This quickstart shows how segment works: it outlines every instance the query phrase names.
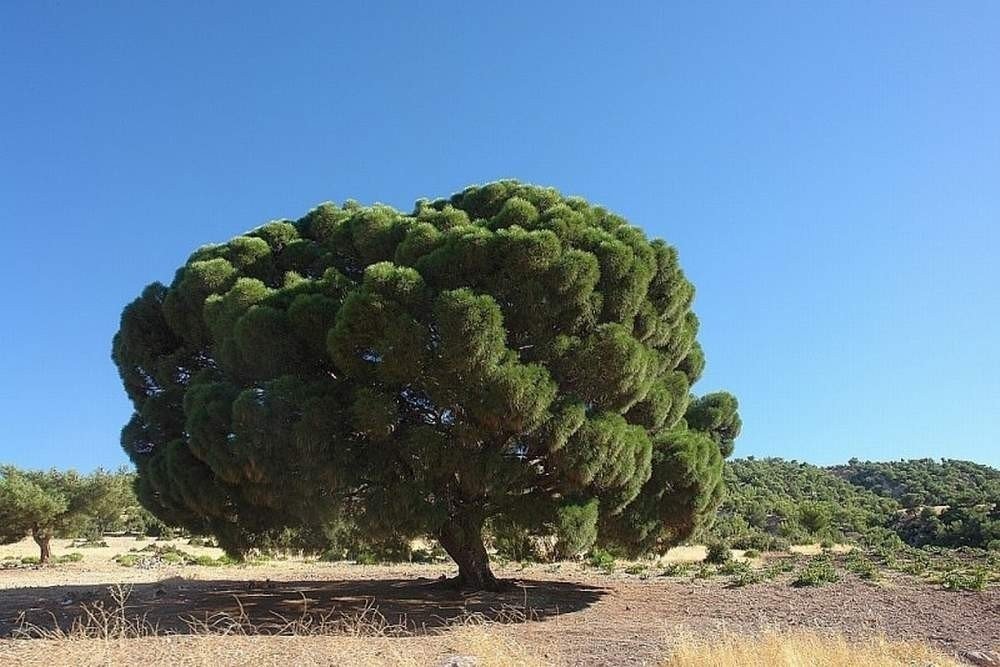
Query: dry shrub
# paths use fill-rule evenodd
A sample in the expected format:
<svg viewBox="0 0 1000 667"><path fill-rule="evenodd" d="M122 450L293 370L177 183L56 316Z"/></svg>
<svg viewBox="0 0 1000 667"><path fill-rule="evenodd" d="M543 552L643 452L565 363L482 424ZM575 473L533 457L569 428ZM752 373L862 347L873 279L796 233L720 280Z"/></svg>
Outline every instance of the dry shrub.
<svg viewBox="0 0 1000 667"><path fill-rule="evenodd" d="M494 611L489 617L478 613L469 614L449 624L446 634L439 634L440 638L446 640L449 655L475 656L477 666L515 667L531 667L554 664L558 661L555 647L550 647L547 653L539 655L520 642L512 633L511 626L538 619L534 613L521 607L504 605L501 609Z"/></svg>
<svg viewBox="0 0 1000 667"><path fill-rule="evenodd" d="M113 605L109 607L100 601L91 604L81 605L82 613L71 624L68 629L62 628L53 617L52 628L27 622L24 612L20 615L18 627L11 634L16 639L41 639L48 640L93 639L107 642L154 636L158 635L158 628L147 620L147 615L129 615L127 602L132 592L132 585L117 585L108 588Z"/></svg>
<svg viewBox="0 0 1000 667"><path fill-rule="evenodd" d="M302 610L298 616L290 617L274 612L269 622L255 622L247 614L238 595L233 598L237 609L236 613L219 612L200 618L190 616L180 617L188 628L187 634L199 636L327 636L372 638L377 637L399 637L411 634L404 618L393 624L380 612L373 599L369 599L361 610L350 613L331 611L309 611L307 598L302 593Z"/></svg>
<svg viewBox="0 0 1000 667"><path fill-rule="evenodd" d="M233 665L317 666L322 665L393 665L404 666L426 664L435 656L394 642L408 640L364 639L350 637L240 636L207 636L172 635L140 638L117 642L103 642L99 640L41 640L29 642L10 641L0 645L0 661L4 664L45 667L68 665L84 667L111 665L218 667Z"/></svg>
<svg viewBox="0 0 1000 667"><path fill-rule="evenodd" d="M13 640L0 641L0 664L37 665L52 667L59 665L118 665L123 664L204 666L243 665L396 665L401 666L435 664L450 656L474 656L475 664L485 667L529 667L553 663L553 656L537 657L514 637L509 625L527 621L535 615L519 607L505 606L489 615L469 614L420 636L405 619L390 623L371 600L361 611L350 614L309 611L304 598L302 614L291 619L275 614L274 619L265 623L251 621L237 597L237 612L182 618L189 630L181 634L167 634L148 622L145 615L130 615L128 603L131 587L119 586L110 588L112 604L97 603L83 606L83 613L64 630L55 623L48 627L21 621Z"/></svg>
<svg viewBox="0 0 1000 667"><path fill-rule="evenodd" d="M893 640L880 636L851 641L843 636L803 630L782 632L768 631L756 636L726 635L709 639L690 639L678 643L663 667L813 667L885 667L922 666L958 667L960 663L923 643Z"/></svg>

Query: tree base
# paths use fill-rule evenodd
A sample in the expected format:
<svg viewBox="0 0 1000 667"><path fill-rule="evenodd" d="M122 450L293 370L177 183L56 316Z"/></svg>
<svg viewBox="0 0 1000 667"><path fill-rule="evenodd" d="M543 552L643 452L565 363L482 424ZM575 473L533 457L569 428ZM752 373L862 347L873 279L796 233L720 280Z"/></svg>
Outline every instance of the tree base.
<svg viewBox="0 0 1000 667"><path fill-rule="evenodd" d="M37 534L32 537L40 549L40 565L48 565L51 561L51 538L47 535L37 535Z"/></svg>
<svg viewBox="0 0 1000 667"><path fill-rule="evenodd" d="M460 574L452 577L443 577L439 582L441 586L449 590L453 590L463 592L488 592L499 593L512 589L514 586L511 581L497 578L491 575L490 578L479 581L471 581L467 578L463 578Z"/></svg>
<svg viewBox="0 0 1000 667"><path fill-rule="evenodd" d="M482 534L483 519L479 516L465 514L455 517L442 526L438 535L439 543L458 565L459 573L454 580L454 588L465 591L485 591L496 592L502 590L502 582L495 577L490 568L489 557L483 543Z"/></svg>

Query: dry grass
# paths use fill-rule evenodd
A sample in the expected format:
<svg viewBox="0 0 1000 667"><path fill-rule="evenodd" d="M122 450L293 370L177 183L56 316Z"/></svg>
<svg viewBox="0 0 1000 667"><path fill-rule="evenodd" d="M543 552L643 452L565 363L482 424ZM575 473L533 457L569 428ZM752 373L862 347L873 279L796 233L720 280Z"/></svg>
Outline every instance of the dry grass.
<svg viewBox="0 0 1000 667"><path fill-rule="evenodd" d="M188 545L187 539L157 540L137 540L131 536L106 536L100 539L109 545L105 547L73 547L74 540L58 538L53 539L51 544L53 557L57 557L66 554L76 552L83 555L83 564L104 564L111 561L116 556L127 552L132 548L140 548L152 544L159 546L172 546L196 556L206 556L217 558L223 555L224 551L218 548ZM31 538L26 538L16 543L0 546L0 558L11 556L18 558L39 556L39 548Z"/></svg>
<svg viewBox="0 0 1000 667"><path fill-rule="evenodd" d="M703 545L687 545L672 548L656 559L658 564L683 563L698 563L704 561L707 554L707 548ZM817 555L824 552L823 547L818 543L813 544L793 545L787 550L791 553L802 555ZM840 554L848 552L853 548L849 545L843 544L835 544L828 551ZM745 560L744 550L732 549L732 555L738 560Z"/></svg>
<svg viewBox="0 0 1000 667"><path fill-rule="evenodd" d="M46 567L27 567L0 578L0 596L4 589L47 586L85 586L104 587L110 581L139 584L177 577L189 580L221 580L244 581L248 579L301 580L408 578L423 576L430 578L452 573L453 565L445 562L419 566L409 563L364 565L316 562L298 555L268 561L222 567L212 567L164 563L153 569L123 567L115 562L114 558L133 549L140 550L150 545L175 547L194 556L206 556L215 559L223 555L222 549L188 545L186 539L168 540L137 540L132 537L104 537L107 547L71 547L71 540L53 539L53 555L57 557L74 551L83 555L83 561ZM38 556L38 546L28 538L17 543L0 546L0 565L6 557Z"/></svg>
<svg viewBox="0 0 1000 667"><path fill-rule="evenodd" d="M455 656L473 657L477 665L503 667L546 665L555 661L554 655L538 656L514 638L509 626L527 621L532 615L519 608L504 607L488 618L480 614L469 614L430 634L415 635L403 620L390 624L372 603L355 614L313 613L304 606L301 615L290 619L276 614L273 622L253 623L237 598L237 614L217 613L201 619L189 617L183 619L189 631L183 634L164 634L143 615L130 615L128 602L131 586L115 586L110 589L112 604L83 605L83 613L66 629L36 625L22 621L12 640L0 641L0 664L37 665L202 665L217 667L224 665L427 665Z"/></svg>
<svg viewBox="0 0 1000 667"><path fill-rule="evenodd" d="M680 546L671 548L664 554L660 556L657 560L663 564L672 563L689 563L700 562L705 559L707 552L706 547L698 545L691 545L687 546Z"/></svg>
<svg viewBox="0 0 1000 667"><path fill-rule="evenodd" d="M790 546L787 550L791 553L802 555L818 555L826 551L838 554L846 554L854 548L850 545L846 544L835 544L828 549L824 549L819 543L812 543L814 544L794 545Z"/></svg>
<svg viewBox="0 0 1000 667"><path fill-rule="evenodd" d="M221 667L228 665L388 665L408 666L439 664L450 656L473 656L477 665L503 667L547 665L554 661L533 654L503 631L494 627L470 626L453 630L442 636L396 638L378 637L298 636L196 636L184 635L162 636L108 642L93 639L20 641L12 640L0 643L0 663L14 665L35 665L53 667L62 665L87 666L136 664L147 665L181 665Z"/></svg>
<svg viewBox="0 0 1000 667"><path fill-rule="evenodd" d="M221 625L196 627L193 634L159 635L141 623L122 624L109 609L110 617L93 613L83 625L63 634L51 633L32 641L12 640L0 642L0 664L59 666L64 665L92 666L129 664L221 667L227 665L392 665L404 667L442 663L451 657L474 658L474 664L485 667L533 667L560 663L558 654L532 652L503 625L472 616L442 632L426 636L397 635L398 627L384 625L372 616L369 620L359 619L346 629L355 634L343 635L320 634L334 628L310 623L287 626L284 631L303 634L249 634L260 630L234 618L227 632ZM887 667L920 666L958 667L961 663L923 644L876 637L860 641L808 631L766 632L759 636L728 635L690 639L677 643L663 667L868 667L874 665Z"/></svg>
<svg viewBox="0 0 1000 667"><path fill-rule="evenodd" d="M766 632L758 636L727 635L706 639L690 639L678 643L663 667L870 667L876 665L884 667L922 666L958 667L960 663L922 643L893 640L878 636L856 642L839 635L831 635L804 631Z"/></svg>
<svg viewBox="0 0 1000 667"><path fill-rule="evenodd" d="M519 665L654 662L676 646L666 665L956 665L952 660L920 644L874 640L858 642L803 633L759 635L757 615L747 621L747 604L775 623L797 627L814 619L844 614L839 626L847 630L863 622L842 594L789 610L789 603L804 595L799 589L763 585L753 592L731 591L709 584L688 587L673 581L600 574L592 568L542 565L499 567L498 574L543 583L532 595L532 603L545 623L529 623L527 596L497 622L463 611L464 601L418 593L420 586L395 589L394 582L422 579L428 582L454 572L450 564L359 565L308 561L300 558L228 567L164 565L150 570L118 566L112 556L152 543L110 537L108 549L79 549L87 560L53 567L21 568L0 574L0 599L10 595L3 607L8 624L16 609L28 609L39 627L22 624L16 640L0 640L0 665L207 665L437 665L450 656L477 656L479 665ZM953 594L922 590L919 621L896 623L891 616L900 610L893 593L874 600L881 627L891 635L934 637L957 649L982 648L982 638L994 636L993 624L974 622L990 616L988 600L977 602L975 616L965 619L967 605ZM57 633L37 615L50 608L61 615L70 610L59 600L71 594L81 601L102 598L108 581L132 582L138 586L130 607L126 587L115 592L105 608L92 604L74 624ZM705 556L704 546L674 548L662 558L664 562L700 562ZM566 578L608 591L581 597L560 592ZM33 555L36 546L28 541L0 548L0 558L13 552ZM691 593L699 613L675 612L679 594ZM393 621L381 617L373 606L350 612L361 600L377 598ZM245 593L247 582L272 581L277 591ZM718 636L716 618L732 619L731 637ZM224 595L229 589L246 598L249 615ZM176 541L177 547L192 553L214 555L218 552ZM309 606L328 602L345 611L334 615ZM145 610L177 634L171 634L138 614ZM154 583L167 591L161 602L153 597ZM75 550L57 542L56 554ZM304 589L302 603L287 598ZM271 609L293 614L291 618L269 614ZM229 608L229 613L209 613L205 609ZM176 614L193 613L182 625ZM697 638L678 642L678 634ZM361 585L374 580L385 585ZM469 607L484 608L475 600Z"/></svg>

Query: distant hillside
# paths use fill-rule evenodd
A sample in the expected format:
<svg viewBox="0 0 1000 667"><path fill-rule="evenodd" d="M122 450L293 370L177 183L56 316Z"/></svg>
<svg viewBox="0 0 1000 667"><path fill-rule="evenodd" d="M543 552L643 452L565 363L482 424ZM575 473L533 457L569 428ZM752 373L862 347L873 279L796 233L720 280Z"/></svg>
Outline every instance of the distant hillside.
<svg viewBox="0 0 1000 667"><path fill-rule="evenodd" d="M1000 471L970 462L921 460L884 463L863 463L853 460L847 465L828 468L775 458L758 459L748 458L728 461L725 468L726 498L705 538L722 540L740 548L773 549L792 543L835 541L879 543L904 541L913 545L964 546L1000 548L1000 507L995 506L1000 498ZM948 512L905 510L904 504L909 507L950 505Z"/></svg>
<svg viewBox="0 0 1000 667"><path fill-rule="evenodd" d="M854 485L867 489L881 496L895 499L905 507L934 506L970 506L1000 502L1000 470L968 461L945 459L938 461L931 459L906 460L886 462L861 462L853 458L848 464L829 468L831 472Z"/></svg>
<svg viewBox="0 0 1000 667"><path fill-rule="evenodd" d="M757 459L749 458L728 461L724 472L727 494L711 530L711 536L731 542L735 547L765 549L782 548L788 544L832 540L860 540L862 536L886 524L899 507L898 503L855 486L818 466L775 458Z"/></svg>

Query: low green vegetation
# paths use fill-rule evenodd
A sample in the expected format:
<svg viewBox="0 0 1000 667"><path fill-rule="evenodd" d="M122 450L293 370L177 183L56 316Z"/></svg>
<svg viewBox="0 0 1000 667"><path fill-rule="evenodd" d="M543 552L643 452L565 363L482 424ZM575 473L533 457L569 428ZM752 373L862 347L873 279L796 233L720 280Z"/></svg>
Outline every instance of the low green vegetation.
<svg viewBox="0 0 1000 667"><path fill-rule="evenodd" d="M781 575L794 571L797 559L795 558L781 558L770 562L763 570L765 578L769 579L773 579Z"/></svg>
<svg viewBox="0 0 1000 667"><path fill-rule="evenodd" d="M705 560L709 563L720 565L730 562L732 558L732 552L729 546L722 542L713 542L708 546Z"/></svg>
<svg viewBox="0 0 1000 667"><path fill-rule="evenodd" d="M124 554L120 554L114 557L114 562L124 567L135 567L140 561L140 555L136 553L126 553Z"/></svg>
<svg viewBox="0 0 1000 667"><path fill-rule="evenodd" d="M851 459L848 464L829 468L830 472L858 487L895 500L907 508L944 505L965 507L995 503L1000 497L1000 472L988 466L967 461L948 459L921 459L886 462L873 462Z"/></svg>
<svg viewBox="0 0 1000 667"><path fill-rule="evenodd" d="M624 570L625 574L636 576L641 576L646 574L648 568L646 565L639 563L635 563L627 566Z"/></svg>
<svg viewBox="0 0 1000 667"><path fill-rule="evenodd" d="M58 564L67 563L73 563L82 561L84 557L82 553L78 552L72 552L70 553L61 555L55 558L55 562Z"/></svg>
<svg viewBox="0 0 1000 667"><path fill-rule="evenodd" d="M985 590L989 577L985 568L979 567L974 568L955 570L944 573L939 580L943 588L954 591L980 591Z"/></svg>
<svg viewBox="0 0 1000 667"><path fill-rule="evenodd" d="M793 581L793 586L799 587L812 586L821 586L830 583L835 583L841 579L831 559L825 555L815 557L809 561L805 567L801 570Z"/></svg>
<svg viewBox="0 0 1000 667"><path fill-rule="evenodd" d="M70 547L74 548L107 548L108 544L105 540L93 538L86 538L78 540L74 540Z"/></svg>
<svg viewBox="0 0 1000 667"><path fill-rule="evenodd" d="M730 559L717 567L717 573L728 576L741 574L749 572L753 569L748 563L742 561L738 561Z"/></svg>
<svg viewBox="0 0 1000 667"><path fill-rule="evenodd" d="M880 574L877 565L862 551L858 549L854 549L846 555L845 564L847 569L861 578L870 581L874 581L880 578Z"/></svg>
<svg viewBox="0 0 1000 667"><path fill-rule="evenodd" d="M611 553L603 549L598 548L591 551L587 559L589 566L603 571L607 573L614 573L616 565L616 559Z"/></svg>
<svg viewBox="0 0 1000 667"><path fill-rule="evenodd" d="M717 568L709 564L705 563L696 567L693 576L694 579L708 579L717 574Z"/></svg>
<svg viewBox="0 0 1000 667"><path fill-rule="evenodd" d="M161 545L151 544L141 549L134 549L127 553L118 555L113 560L118 564L125 567L150 567L162 564L173 565L194 565L206 567L214 567L237 564L235 560L225 555L216 558L206 555L195 555L171 545Z"/></svg>
<svg viewBox="0 0 1000 667"><path fill-rule="evenodd" d="M28 567L37 566L42 564L39 556L19 556L9 555L0 560L0 568L4 569L23 566ZM72 552L65 554L51 557L49 563L54 564L62 564L81 562L85 556L79 552Z"/></svg>
<svg viewBox="0 0 1000 667"><path fill-rule="evenodd" d="M729 585L732 587L741 587L762 582L767 578L767 572L764 570L756 569L748 563L740 561L731 561L724 566L719 568L720 574L726 574L730 576Z"/></svg>
<svg viewBox="0 0 1000 667"><path fill-rule="evenodd" d="M666 566L660 574L660 576L667 577L680 577L689 575L693 567L692 563L679 562L681 563L671 563Z"/></svg>

